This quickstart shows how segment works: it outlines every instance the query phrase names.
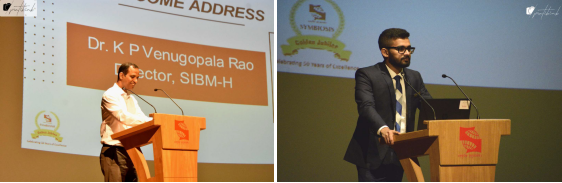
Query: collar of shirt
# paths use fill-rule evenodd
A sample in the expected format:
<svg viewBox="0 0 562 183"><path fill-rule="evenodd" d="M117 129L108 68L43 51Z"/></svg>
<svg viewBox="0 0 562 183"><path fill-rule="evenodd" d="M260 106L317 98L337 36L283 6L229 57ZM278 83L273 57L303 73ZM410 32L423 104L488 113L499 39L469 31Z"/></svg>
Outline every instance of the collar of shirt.
<svg viewBox="0 0 562 183"><path fill-rule="evenodd" d="M385 64L385 65L387 68L389 72L392 79L394 79L394 78L397 74L389 67L387 67L389 66ZM404 69L401 69L403 70L399 73L402 78L404 78Z"/></svg>
<svg viewBox="0 0 562 183"><path fill-rule="evenodd" d="M130 96L130 94L129 93L124 91L122 88L117 85L117 83L114 83L113 87L110 88L110 91L115 94L118 95L124 96L127 100Z"/></svg>

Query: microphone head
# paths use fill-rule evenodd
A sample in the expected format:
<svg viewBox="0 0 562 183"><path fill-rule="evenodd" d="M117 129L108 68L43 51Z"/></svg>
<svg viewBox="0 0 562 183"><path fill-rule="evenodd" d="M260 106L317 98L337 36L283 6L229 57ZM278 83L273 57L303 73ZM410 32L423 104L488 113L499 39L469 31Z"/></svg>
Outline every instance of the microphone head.
<svg viewBox="0 0 562 183"><path fill-rule="evenodd" d="M449 77L445 74L442 74L443 79L444 78Z"/></svg>
<svg viewBox="0 0 562 183"><path fill-rule="evenodd" d="M160 89L154 89L154 91L158 91Z"/></svg>

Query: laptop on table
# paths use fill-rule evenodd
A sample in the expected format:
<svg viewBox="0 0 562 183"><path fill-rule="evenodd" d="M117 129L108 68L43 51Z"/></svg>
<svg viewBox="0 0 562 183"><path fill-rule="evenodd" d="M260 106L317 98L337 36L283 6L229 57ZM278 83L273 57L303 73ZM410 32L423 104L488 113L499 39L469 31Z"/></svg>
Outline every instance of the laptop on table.
<svg viewBox="0 0 562 183"><path fill-rule="evenodd" d="M469 119L470 115L470 111L471 105L469 100L465 98L461 99L426 99L429 104L434 108L435 112L435 116L437 120L458 119ZM418 126L417 130L427 129L427 125L423 124L423 120L434 120L434 114L431 109L425 102L421 101L421 105L419 114L418 119Z"/></svg>

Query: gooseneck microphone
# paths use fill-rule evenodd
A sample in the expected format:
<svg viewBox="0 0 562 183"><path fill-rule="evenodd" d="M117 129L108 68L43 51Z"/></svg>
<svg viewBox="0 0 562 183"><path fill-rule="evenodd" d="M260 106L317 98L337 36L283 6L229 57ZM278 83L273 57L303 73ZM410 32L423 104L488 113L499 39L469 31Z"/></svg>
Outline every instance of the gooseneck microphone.
<svg viewBox="0 0 562 183"><path fill-rule="evenodd" d="M443 79L444 78L448 78L452 80L459 89L471 103L474 108L476 109L477 113L477 119L480 119L478 108L476 107L474 103L465 93L460 87L453 79L453 78L450 77L445 74L442 74Z"/></svg>
<svg viewBox="0 0 562 183"><path fill-rule="evenodd" d="M434 120L436 120L436 116L434 108L427 102L423 96L421 96L421 95L409 82L405 76L404 75L404 80L418 95L432 110L434 115Z"/></svg>
<svg viewBox="0 0 562 183"><path fill-rule="evenodd" d="M124 88L121 88L127 91L130 91L131 92L138 97L144 101L152 107L153 107L153 108L155 112L153 113L157 113L155 107L151 104L138 95L132 91Z"/></svg>
<svg viewBox="0 0 562 183"><path fill-rule="evenodd" d="M164 92L169 98L169 99L173 100L171 101L175 103L173 104L177 104L175 105L178 106L178 109L179 107L182 112L182 117L184 114L184 113L181 107L176 103L175 102L163 89L154 89L154 91L156 91L160 90Z"/></svg>

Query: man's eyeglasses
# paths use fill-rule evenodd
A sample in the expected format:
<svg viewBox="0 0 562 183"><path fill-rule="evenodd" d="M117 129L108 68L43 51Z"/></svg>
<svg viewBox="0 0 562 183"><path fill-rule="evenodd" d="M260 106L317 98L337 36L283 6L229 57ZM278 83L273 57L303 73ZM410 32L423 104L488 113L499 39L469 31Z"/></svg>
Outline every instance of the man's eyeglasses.
<svg viewBox="0 0 562 183"><path fill-rule="evenodd" d="M391 48L392 48L397 50L400 54L404 54L407 49L410 53L410 54L414 54L413 53L415 49L415 47L410 47L412 46L407 47L402 46L398 47L385 47L390 49Z"/></svg>

